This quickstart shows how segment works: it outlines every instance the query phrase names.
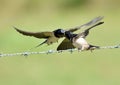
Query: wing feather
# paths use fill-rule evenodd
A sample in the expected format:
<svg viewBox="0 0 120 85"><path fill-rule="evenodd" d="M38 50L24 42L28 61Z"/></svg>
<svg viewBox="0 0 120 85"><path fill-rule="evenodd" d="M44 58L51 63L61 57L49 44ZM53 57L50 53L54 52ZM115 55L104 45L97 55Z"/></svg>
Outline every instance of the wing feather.
<svg viewBox="0 0 120 85"><path fill-rule="evenodd" d="M89 27L87 26L91 26L101 21L104 17L103 16L99 16L86 23L80 26L79 26L72 28L68 29L67 31L75 32L76 31L82 28Z"/></svg>
<svg viewBox="0 0 120 85"><path fill-rule="evenodd" d="M21 30L15 27L14 27L16 31L24 35L28 36L32 36L38 38L48 38L54 35L53 32L29 32Z"/></svg>
<svg viewBox="0 0 120 85"><path fill-rule="evenodd" d="M91 29L104 23L105 22L100 22L88 28L81 33L78 34L75 38L83 37L84 39L89 33L90 28Z"/></svg>
<svg viewBox="0 0 120 85"><path fill-rule="evenodd" d="M60 44L57 48L57 50L63 50L76 48L72 45L71 41L66 38L60 43Z"/></svg>

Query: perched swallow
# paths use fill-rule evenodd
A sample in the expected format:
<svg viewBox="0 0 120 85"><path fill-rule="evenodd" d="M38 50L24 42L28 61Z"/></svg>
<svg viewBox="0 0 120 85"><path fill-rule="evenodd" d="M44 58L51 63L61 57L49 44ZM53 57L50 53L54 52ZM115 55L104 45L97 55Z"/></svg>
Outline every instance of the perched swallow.
<svg viewBox="0 0 120 85"><path fill-rule="evenodd" d="M104 18L102 16L98 16L100 17L97 17L90 21L84 24L83 25L68 29L68 30L59 29L49 32L50 31L40 32L29 32L21 30L15 27L14 27L16 31L22 34L27 36L31 36L42 39L47 39L45 41L41 43L37 46L35 47L37 47L45 43L49 45L53 43L58 42L59 38L65 37L65 31L75 32L76 31L82 28L84 28L95 24L101 21L99 20L102 20Z"/></svg>
<svg viewBox="0 0 120 85"><path fill-rule="evenodd" d="M86 50L94 50L95 48L99 48L99 46L95 46L88 43L85 39L88 34L89 34L89 30L96 26L103 24L105 22L100 22L96 24L85 30L81 33L77 34L73 34L72 32L68 31L65 32L66 39L62 41L62 43L58 46L57 50L64 50L68 49L79 48L77 49L81 51Z"/></svg>

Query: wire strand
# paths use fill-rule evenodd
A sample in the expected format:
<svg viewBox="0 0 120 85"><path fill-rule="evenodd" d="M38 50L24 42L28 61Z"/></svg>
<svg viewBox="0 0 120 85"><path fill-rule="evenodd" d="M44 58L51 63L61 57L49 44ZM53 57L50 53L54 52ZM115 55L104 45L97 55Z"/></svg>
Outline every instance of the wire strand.
<svg viewBox="0 0 120 85"><path fill-rule="evenodd" d="M11 53L4 53L0 54L0 57L6 57L19 56L26 56L40 54L51 54L55 53L68 52L72 53L73 52L78 50L76 49L69 49L65 50L59 50L61 51L51 50L39 52L32 52L28 51L27 53L27 51L25 52ZM111 49L120 48L120 44L112 46L105 46L98 48L95 49Z"/></svg>

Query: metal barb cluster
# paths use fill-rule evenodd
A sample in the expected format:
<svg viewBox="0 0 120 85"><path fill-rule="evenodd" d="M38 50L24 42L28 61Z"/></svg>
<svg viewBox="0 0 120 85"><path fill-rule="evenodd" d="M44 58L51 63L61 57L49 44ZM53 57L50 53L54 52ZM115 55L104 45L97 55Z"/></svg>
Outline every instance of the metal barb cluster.
<svg viewBox="0 0 120 85"><path fill-rule="evenodd" d="M26 52L14 53L10 53L6 54L8 53L4 54L5 53L0 53L0 57L5 57L9 56L7 57L16 56L27 56L35 54L49 54L56 53L69 52L71 53L78 50L76 49L70 49L66 50L59 50L61 51L51 50L39 52ZM120 44L119 45L111 46L107 46L101 47L98 49L111 49L120 48Z"/></svg>
<svg viewBox="0 0 120 85"><path fill-rule="evenodd" d="M100 47L100 49L109 49L120 48L120 44L113 46L108 46Z"/></svg>

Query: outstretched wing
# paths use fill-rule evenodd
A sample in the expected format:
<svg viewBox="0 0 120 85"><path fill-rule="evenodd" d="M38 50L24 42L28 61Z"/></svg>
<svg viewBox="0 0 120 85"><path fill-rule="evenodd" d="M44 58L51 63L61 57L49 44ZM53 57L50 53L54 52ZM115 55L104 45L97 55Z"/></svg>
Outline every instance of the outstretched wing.
<svg viewBox="0 0 120 85"><path fill-rule="evenodd" d="M99 16L86 23L80 26L79 26L72 28L68 29L67 31L75 32L76 31L82 28L89 27L87 26L91 26L101 21L104 17L103 16Z"/></svg>
<svg viewBox="0 0 120 85"><path fill-rule="evenodd" d="M91 29L104 23L105 22L100 22L88 28L81 33L78 34L75 38L83 37L84 39L89 33L90 28Z"/></svg>
<svg viewBox="0 0 120 85"><path fill-rule="evenodd" d="M63 50L76 48L72 45L71 41L66 38L60 43L60 44L57 48L57 50Z"/></svg>
<svg viewBox="0 0 120 85"><path fill-rule="evenodd" d="M48 38L54 35L53 32L29 32L21 30L15 27L14 27L16 31L24 35L28 36L32 36L38 38Z"/></svg>

